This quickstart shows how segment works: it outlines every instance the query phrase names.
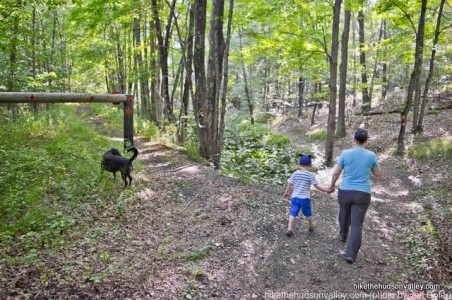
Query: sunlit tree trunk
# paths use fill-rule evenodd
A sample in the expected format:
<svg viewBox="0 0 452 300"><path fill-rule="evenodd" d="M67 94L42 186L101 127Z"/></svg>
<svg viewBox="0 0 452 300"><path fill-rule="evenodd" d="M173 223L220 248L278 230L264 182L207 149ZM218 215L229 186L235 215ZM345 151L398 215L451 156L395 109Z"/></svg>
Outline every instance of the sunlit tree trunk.
<svg viewBox="0 0 452 300"><path fill-rule="evenodd" d="M142 45L141 40L141 14L134 17L133 26L133 31L135 47L135 57L136 67L140 84L140 111L142 118L149 120L150 119L149 106L149 91L147 70L145 68L145 64L143 60L143 52L141 48ZM139 4L136 0L137 7Z"/></svg>
<svg viewBox="0 0 452 300"><path fill-rule="evenodd" d="M218 138L218 144L219 162L221 165L221 153L223 149L224 137L225 124L226 108L226 103L228 88L228 80L229 76L228 72L229 68L228 69L229 61L229 50L231 38L232 24L233 11L234 5L234 0L230 0L229 3L228 24L227 25L226 41L223 62L223 82L221 87L220 106L220 120Z"/></svg>
<svg viewBox="0 0 452 300"><path fill-rule="evenodd" d="M337 88L337 64L339 45L339 32L340 12L342 0L335 0L332 27L332 33L331 52L329 57L330 67L330 73L329 86L330 90L329 109L327 125L327 138L325 148L325 159L326 165L331 165L333 161L334 140L336 125L336 110Z"/></svg>
<svg viewBox="0 0 452 300"><path fill-rule="evenodd" d="M369 99L371 99L372 101L373 96L374 84L376 79L378 75L378 72L377 67L379 63L381 54L380 46L383 35L383 30L384 22L382 19L381 21L378 40L377 42L378 48L375 55L373 70L371 79L370 83L369 94Z"/></svg>
<svg viewBox="0 0 452 300"><path fill-rule="evenodd" d="M428 74L423 92L421 108L420 111L418 124L415 125L415 132L423 132L423 119L424 117L426 104L428 100L428 93L433 74L435 64L435 60L437 49L439 38L441 31L441 19L443 14L443 10L445 2L445 0L441 0L441 1L437 18L435 33L431 54Z"/></svg>
<svg viewBox="0 0 452 300"><path fill-rule="evenodd" d="M416 36L416 40L415 59L413 71L412 71L408 88L406 104L404 109L401 115L401 121L400 130L398 138L397 149L397 154L402 155L404 152L404 139L406 128L408 115L412 105L413 95L417 84L419 84L420 77L422 65L422 59L424 43L424 37L425 17L427 2L427 0L422 0L421 15L420 13L419 23Z"/></svg>
<svg viewBox="0 0 452 300"><path fill-rule="evenodd" d="M179 143L183 144L185 141L187 133L187 125L188 109L190 96L192 92L192 77L193 71L192 67L193 63L193 49L194 27L194 16L193 7L191 4L189 10L188 32L185 45L186 45L185 50L186 53L184 65L185 65L185 77L183 89L181 105L182 105L181 110L180 124Z"/></svg>
<svg viewBox="0 0 452 300"><path fill-rule="evenodd" d="M340 78L339 91L338 119L337 129L336 134L337 137L341 138L346 136L345 114L346 102L346 90L347 80L348 58L348 42L349 38L350 26L351 13L349 9L345 9L344 18L344 26L342 35L341 48Z"/></svg>
<svg viewBox="0 0 452 300"><path fill-rule="evenodd" d="M254 126L254 106L251 97L248 83L248 79L247 72L244 59L243 60L243 56L241 56L242 58L241 64L243 80L244 80L245 97L247 101L250 119L250 123ZM242 40L243 36L243 32L240 28L239 36L240 52L243 48Z"/></svg>
<svg viewBox="0 0 452 300"><path fill-rule="evenodd" d="M158 52L156 43L155 24L155 20L151 20L149 24L150 24L149 46L150 50L150 79L151 77L150 86L150 120L155 122L156 124L160 124L161 114L161 110L160 106L161 101L160 92L160 67L158 63Z"/></svg>
<svg viewBox="0 0 452 300"><path fill-rule="evenodd" d="M169 51L168 53L170 36L171 31L172 17L175 4L175 0L173 0L170 10L171 10L168 19L168 24L167 22L165 37L163 35L163 30L160 19L159 15L159 11L157 3L157 0L152 0L151 2L154 19L160 57L160 63L162 80L161 85L161 96L164 102L164 115L170 123L175 123L175 117L173 112L173 108L171 104L169 90L169 76L168 59Z"/></svg>
<svg viewBox="0 0 452 300"><path fill-rule="evenodd" d="M125 94L126 92L125 68L125 64L123 51L122 46L120 41L121 39L121 32L118 26L116 29L116 46L117 54L118 70L117 72L119 89L120 93Z"/></svg>
<svg viewBox="0 0 452 300"><path fill-rule="evenodd" d="M359 31L358 29L359 37L360 60L361 76L361 82L362 86L361 90L362 94L362 111L368 111L371 107L371 100L369 96L368 89L366 59L366 54L364 50L365 48L365 42L364 13L362 9L358 13L358 23Z"/></svg>

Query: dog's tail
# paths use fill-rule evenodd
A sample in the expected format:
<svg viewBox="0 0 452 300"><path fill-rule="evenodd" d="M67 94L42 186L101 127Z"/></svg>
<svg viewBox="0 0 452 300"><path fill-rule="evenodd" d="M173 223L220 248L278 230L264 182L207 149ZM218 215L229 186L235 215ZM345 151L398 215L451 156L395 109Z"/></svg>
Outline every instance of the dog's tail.
<svg viewBox="0 0 452 300"><path fill-rule="evenodd" d="M131 148L127 149L127 152L133 151L134 153L130 159L129 160L130 163L132 163L138 155L139 153L137 149L138 148L133 147L129 147Z"/></svg>

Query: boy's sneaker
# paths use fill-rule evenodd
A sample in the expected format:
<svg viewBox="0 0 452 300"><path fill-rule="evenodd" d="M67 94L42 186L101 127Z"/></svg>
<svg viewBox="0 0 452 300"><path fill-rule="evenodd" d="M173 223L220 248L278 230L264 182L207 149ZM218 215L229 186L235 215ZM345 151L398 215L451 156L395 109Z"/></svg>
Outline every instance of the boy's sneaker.
<svg viewBox="0 0 452 300"><path fill-rule="evenodd" d="M313 233L314 231L314 227L309 227L308 230L309 233Z"/></svg>
<svg viewBox="0 0 452 300"><path fill-rule="evenodd" d="M284 234L288 237L292 237L293 236L293 232L290 230L289 230Z"/></svg>

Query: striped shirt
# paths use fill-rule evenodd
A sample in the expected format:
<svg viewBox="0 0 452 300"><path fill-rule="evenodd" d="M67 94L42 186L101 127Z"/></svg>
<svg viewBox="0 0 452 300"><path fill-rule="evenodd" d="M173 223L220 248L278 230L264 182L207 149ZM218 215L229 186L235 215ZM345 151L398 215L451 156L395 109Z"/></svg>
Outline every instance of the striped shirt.
<svg viewBox="0 0 452 300"><path fill-rule="evenodd" d="M310 189L311 185L313 185L317 184L317 181L315 177L311 172L298 170L292 174L288 181L290 183L294 186L291 198L310 199Z"/></svg>

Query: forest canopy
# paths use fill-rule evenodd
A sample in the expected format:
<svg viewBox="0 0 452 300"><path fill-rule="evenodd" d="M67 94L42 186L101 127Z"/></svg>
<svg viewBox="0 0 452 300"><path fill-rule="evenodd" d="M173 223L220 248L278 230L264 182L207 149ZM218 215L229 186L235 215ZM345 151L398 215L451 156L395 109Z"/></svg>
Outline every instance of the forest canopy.
<svg viewBox="0 0 452 300"><path fill-rule="evenodd" d="M310 118L303 112L307 107L329 105L328 127L326 141L326 161L331 161L334 136L344 137L346 115L361 109L365 113L386 103L402 113L397 152L402 153L406 122L409 112L413 112L413 131L422 131L422 119L428 97L450 88L452 52L450 22L450 5L445 1L384 0L374 1L355 0L341 1L242 0L188 1L182 0L62 1L2 1L1 12L0 90L8 92L23 91L31 92L120 93L134 95L139 116L161 127L171 123L177 127L178 140L183 146L191 129L196 132L199 154L219 164L227 110L247 113L252 125L256 117L286 108L297 108L299 118ZM12 117L28 108L9 105L7 110ZM388 93L399 93L398 101L387 97Z"/></svg>

